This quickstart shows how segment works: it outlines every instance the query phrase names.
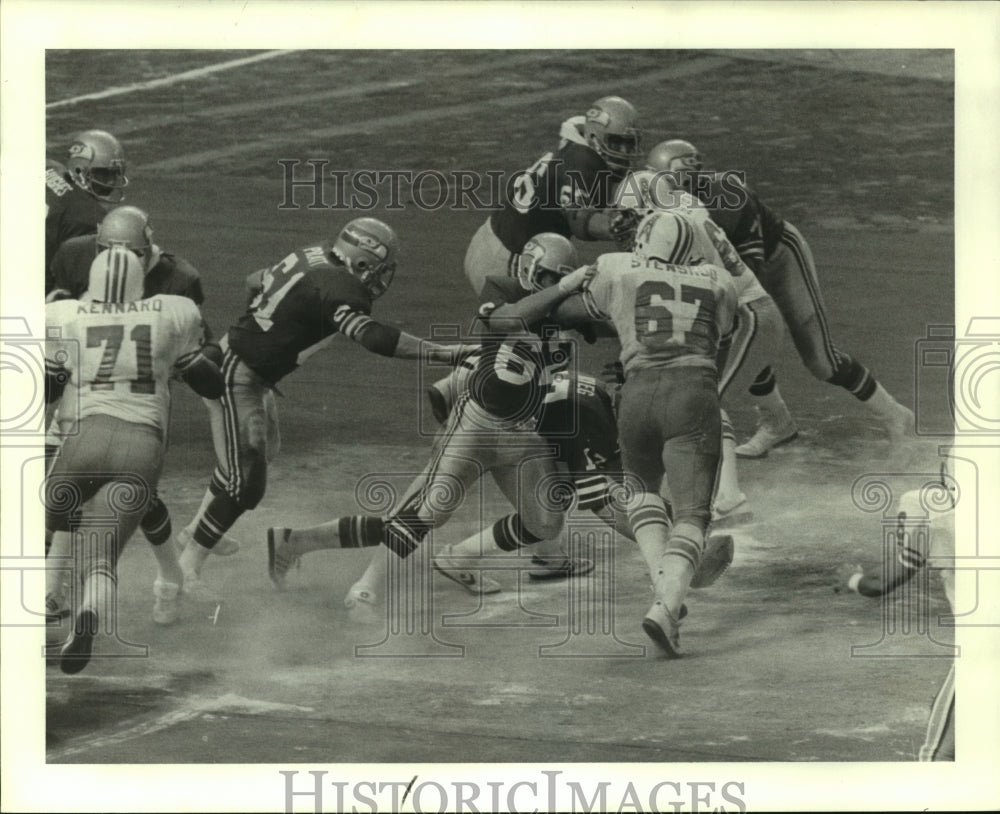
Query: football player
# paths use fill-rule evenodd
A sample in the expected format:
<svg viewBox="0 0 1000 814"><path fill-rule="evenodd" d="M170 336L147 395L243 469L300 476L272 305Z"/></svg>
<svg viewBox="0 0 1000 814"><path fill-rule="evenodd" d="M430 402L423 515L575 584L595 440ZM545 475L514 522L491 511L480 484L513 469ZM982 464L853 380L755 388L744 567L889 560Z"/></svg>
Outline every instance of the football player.
<svg viewBox="0 0 1000 814"><path fill-rule="evenodd" d="M903 494L898 503L899 523L897 560L889 570L879 566L844 565L840 567L834 588L836 592L852 591L866 597L884 597L909 581L926 565L929 555L936 560L949 606L953 611L955 600L955 570L946 564L954 561L954 511L957 501L955 483L942 462L940 481ZM918 753L919 761L953 761L955 757L955 667L953 663L932 703L927 725L925 740ZM928 504L945 509L931 520L928 535L906 533L907 518L926 517ZM939 501L938 494L948 499Z"/></svg>
<svg viewBox="0 0 1000 814"><path fill-rule="evenodd" d="M443 551L434 561L435 568L474 594L498 592L501 586L474 569L484 542L486 552L509 551L528 545L535 551L542 533L557 533L562 520L528 491L548 482L564 482L575 493L578 508L593 511L629 539L633 539L624 513L615 510L614 489L623 479L615 419L610 397L596 379L568 370L572 348L546 320L547 311L590 273L586 268L571 272L577 257L568 239L554 233L532 237L518 261L518 280L498 276L488 279L480 314L493 334L481 351L461 361L461 393L450 415L440 416L446 423L436 442L432 460L400 500L401 506L387 520L370 516L345 516L309 529L271 528L268 532L269 573L276 586L283 587L288 568L303 555L314 550L378 545L382 541L399 556L407 556L430 530L441 525L456 507L434 507L433 496L438 487L457 479L462 494L487 470L518 512L496 522L491 528ZM350 589L344 603L357 620L378 619L376 602L387 579L387 557L376 552L363 576ZM729 536L713 539L713 556L707 559L697 587L712 584L732 560L732 540ZM562 554L564 568L589 574L593 561L577 561ZM529 577L551 579L552 571L533 556ZM402 549L394 534L409 544Z"/></svg>
<svg viewBox="0 0 1000 814"><path fill-rule="evenodd" d="M653 211L639 223L632 254L608 254L584 292L564 302L554 315L570 324L582 319L611 320L618 332L625 378L617 415L625 469L640 480L641 493L628 509L633 532L647 561L657 597L641 626L668 658L680 658L679 625L685 614L684 600L704 553L721 455L721 421L718 372L731 338L737 295L732 275L724 268L703 262L692 253L696 238L691 222L673 211ZM667 470L674 521L672 526L660 491Z"/></svg>
<svg viewBox="0 0 1000 814"><path fill-rule="evenodd" d="M54 288L50 272L50 265L57 249L65 240L76 236L93 234L109 209L122 201L128 183L124 150L116 138L103 130L87 130L76 135L70 147L65 165L51 160L47 162L45 177L46 187L45 261L46 295Z"/></svg>
<svg viewBox="0 0 1000 814"><path fill-rule="evenodd" d="M533 491L540 485L569 480L558 465L552 443L538 433L538 421L557 376L567 369L573 352L573 341L546 320L550 310L583 284L590 272L585 266L574 272L575 252L567 238L555 234L539 236L525 247L517 278L499 276L487 278L475 327L482 335L482 346L466 360L468 381L435 442L429 463L387 520L366 516L342 517L308 532L289 544L289 529L272 529L268 536L271 576L279 585L290 562L306 551L318 548L371 546L381 543L402 559L418 548L430 532L444 524L458 507L462 497L488 471L516 511L496 521L486 533L442 549L434 559L434 568L475 594L500 591L498 583L472 570L483 549L488 555L535 545L559 535L563 525L565 493L551 501L539 501ZM346 604L369 603L385 579L386 558L375 555L366 572L349 592ZM443 502L439 496L451 492L459 497ZM592 571L592 560L578 565Z"/></svg>
<svg viewBox="0 0 1000 814"><path fill-rule="evenodd" d="M541 233L553 233L586 241L611 239L611 219L615 212L609 209L614 186L641 156L641 139L636 109L627 101L615 95L596 100L584 115L571 117L562 124L557 148L544 154L515 178L503 200L502 208L492 213L471 239L464 262L465 273L476 294L480 295L489 276L517 277L517 259L530 238Z"/></svg>
<svg viewBox="0 0 1000 814"><path fill-rule="evenodd" d="M892 443L913 435L914 414L891 396L862 363L836 348L831 335L811 250L799 230L761 201L754 191L731 173L705 173L701 156L693 145L683 140L671 140L655 145L647 158L648 169L664 171L688 191L701 199L779 308L802 361L816 378L845 389L870 409L882 422ZM783 418L789 414L776 388L773 372L767 367L758 376L750 392L760 400L762 421L755 436L736 450L742 457L762 457L770 448L792 439L796 429Z"/></svg>
<svg viewBox="0 0 1000 814"><path fill-rule="evenodd" d="M144 298L165 294L184 296L200 307L204 300L199 272L186 259L164 250L154 242L154 237L148 214L135 206L118 206L110 211L100 223L96 234L69 238L57 250L51 266L54 287L48 298L79 299L89 286L90 267L97 253L114 245L124 246L140 260L144 273L142 280ZM152 546L162 546L170 540L173 532L168 507L155 493L139 527ZM58 618L68 612L59 586L51 583L47 588L47 611ZM205 324L205 353L217 363L221 363L221 351ZM53 455L60 442L58 419L50 424L47 445L48 454ZM212 551L221 555L234 554L239 548L239 543L227 537ZM217 400L205 400L211 421L221 422L221 408ZM68 549L69 541L61 535L53 537L56 557ZM179 534L178 541L183 544L187 541ZM70 402L61 409L74 406Z"/></svg>
<svg viewBox="0 0 1000 814"><path fill-rule="evenodd" d="M73 425L46 477L46 534L69 530L76 511L85 529L88 517L107 520L109 508L116 526L116 535L85 535L75 545L74 577L84 586L71 633L60 653L60 668L67 673L80 672L89 661L102 615L116 607L116 565L119 555L143 517L156 488L162 466L170 398L168 377L179 376L204 398L219 398L224 387L219 367L201 353L203 338L201 314L188 298L166 295L142 299L144 269L138 257L121 245L100 252L91 267L88 287L79 300L62 300L47 305L46 400L71 399L77 406L59 420ZM158 571L154 584L154 621L167 624L176 618L178 593L183 577L172 546L155 546Z"/></svg>
<svg viewBox="0 0 1000 814"><path fill-rule="evenodd" d="M734 278L738 298L733 338L725 366L720 373L720 395L724 408L752 385L754 373L765 367L772 367L780 351L785 331L780 312L722 230L712 219L707 209L697 198L678 188L661 172L644 170L631 173L623 180L616 195L616 207L627 213L627 223L636 223L644 215L657 210L672 211L688 219L693 227L693 255L705 262L726 268ZM738 484L734 432L727 411L723 408L723 450L719 484L713 511L713 525L717 528L749 521L753 515ZM632 251L635 232L633 228L619 234L615 240L624 251ZM786 409L782 426L795 426ZM603 261L598 258L598 269Z"/></svg>
<svg viewBox="0 0 1000 814"><path fill-rule="evenodd" d="M364 217L351 220L335 237L298 248L271 267L250 274L247 285L254 293L246 310L221 340L225 389L221 401L223 413L221 436L214 439L219 459L209 488L213 497L186 529L193 537L180 556L188 589L197 588L204 559L242 514L255 508L265 493L268 460L272 458L277 416L268 417L270 393L286 375L340 334L381 356L412 359L425 358L452 363L477 346L431 344L370 317L373 302L389 288L397 268L398 240L392 228L375 218Z"/></svg>

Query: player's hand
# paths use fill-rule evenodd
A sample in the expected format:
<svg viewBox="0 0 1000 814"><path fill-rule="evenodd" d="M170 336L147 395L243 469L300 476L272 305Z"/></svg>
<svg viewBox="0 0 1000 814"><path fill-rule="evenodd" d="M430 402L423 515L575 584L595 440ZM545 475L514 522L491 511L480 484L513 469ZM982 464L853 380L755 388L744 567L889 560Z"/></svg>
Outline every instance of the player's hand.
<svg viewBox="0 0 1000 814"><path fill-rule="evenodd" d="M631 251L633 247L635 234L640 217L638 212L633 209L618 210L611 218L609 230L613 240L620 251Z"/></svg>
<svg viewBox="0 0 1000 814"><path fill-rule="evenodd" d="M852 577L856 575L864 575L864 568L858 564L842 564L837 568L835 580L833 587L835 593L848 593L853 591L849 583Z"/></svg>
<svg viewBox="0 0 1000 814"><path fill-rule="evenodd" d="M597 269L595 265L588 265L577 269L559 280L558 285L559 290L564 293L573 293L578 291L585 290L587 286L596 273Z"/></svg>

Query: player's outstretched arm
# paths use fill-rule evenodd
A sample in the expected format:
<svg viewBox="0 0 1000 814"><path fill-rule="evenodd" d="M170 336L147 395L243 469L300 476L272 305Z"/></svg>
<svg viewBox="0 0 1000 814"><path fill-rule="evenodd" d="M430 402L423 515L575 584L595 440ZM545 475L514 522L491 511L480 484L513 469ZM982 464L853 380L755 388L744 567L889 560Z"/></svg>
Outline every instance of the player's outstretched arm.
<svg viewBox="0 0 1000 814"><path fill-rule="evenodd" d="M836 593L853 591L867 597L879 597L890 593L903 584L909 581L919 569L897 562L888 574L881 566L871 566L865 569L861 565L845 564L838 568L834 589Z"/></svg>
<svg viewBox="0 0 1000 814"><path fill-rule="evenodd" d="M198 350L179 359L175 366L175 370L179 378L187 384L201 397L211 400L219 399L224 391L224 381L221 371L216 363L206 356L202 351Z"/></svg>

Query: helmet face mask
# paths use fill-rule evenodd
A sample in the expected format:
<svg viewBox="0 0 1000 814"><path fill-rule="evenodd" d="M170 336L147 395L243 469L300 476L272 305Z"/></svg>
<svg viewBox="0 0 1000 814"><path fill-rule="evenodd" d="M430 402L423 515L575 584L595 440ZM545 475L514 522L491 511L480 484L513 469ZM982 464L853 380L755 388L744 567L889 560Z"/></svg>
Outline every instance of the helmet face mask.
<svg viewBox="0 0 1000 814"><path fill-rule="evenodd" d="M69 149L69 157L66 163L66 167L77 186L101 200L119 203L124 199L124 190L128 183L124 150L116 138L107 132L98 130L88 130L78 134Z"/></svg>
<svg viewBox="0 0 1000 814"><path fill-rule="evenodd" d="M517 275L522 288L530 292L537 292L556 284L560 279L576 269L579 265L575 249L568 239L556 233L540 233L529 240L520 254L517 263Z"/></svg>
<svg viewBox="0 0 1000 814"><path fill-rule="evenodd" d="M373 298L378 298L386 292L392 283L396 269L398 249L398 242L394 231L386 224L374 218L358 218L348 223L337 236L333 246L333 252L344 261L353 275L366 287Z"/></svg>
<svg viewBox="0 0 1000 814"><path fill-rule="evenodd" d="M619 172L624 172L632 167L641 154L641 134L637 124L638 116L633 106L623 98L611 96L599 99L589 108L584 117L583 134L589 146L603 158L610 168Z"/></svg>

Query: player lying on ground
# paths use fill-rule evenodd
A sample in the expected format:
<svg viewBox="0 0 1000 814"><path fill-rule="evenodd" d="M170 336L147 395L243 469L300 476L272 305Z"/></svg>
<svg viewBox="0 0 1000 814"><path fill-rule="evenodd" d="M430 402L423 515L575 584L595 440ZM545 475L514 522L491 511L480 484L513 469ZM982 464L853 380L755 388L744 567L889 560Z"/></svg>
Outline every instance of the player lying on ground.
<svg viewBox="0 0 1000 814"><path fill-rule="evenodd" d="M102 619L108 631L115 628L116 596L116 565L121 552L139 524L155 491L162 467L170 399L168 379L176 374L204 398L219 398L224 388L220 369L200 351L203 345L202 320L196 304L183 296L163 295L142 299L143 267L138 257L122 245L103 250L92 263L87 292L78 300L64 300L47 305L46 398L74 402L75 410L62 413L62 420L72 424L46 478L46 532L81 530L74 534L71 571L73 588L83 584L71 633L60 653L62 672L77 673L87 665ZM154 546L159 571L154 582L154 621L166 624L177 618L177 595L184 577L171 545ZM50 553L48 568L64 569L66 560L54 561ZM105 533L110 521L114 533Z"/></svg>
<svg viewBox="0 0 1000 814"><path fill-rule="evenodd" d="M566 239L555 234L536 236L522 252L519 281L492 277L484 290L486 301L481 312L490 330L501 332L485 340L483 350L463 361L464 380L459 398L436 442L432 461L402 499L401 508L388 518L353 516L339 518L309 530L271 529L268 534L269 573L280 588L291 564L308 551L326 548L372 546L382 542L398 553L389 536L395 524L411 532L422 521L426 532L444 522L457 505L434 513L425 498L449 477L464 478L456 492L463 495L478 476L475 461L490 473L518 511L434 558L435 568L475 593L499 591L499 586L475 571L486 562L477 555L532 545L533 532L551 513L550 500L539 500L539 493L561 478L575 493L579 507L594 511L631 539L631 531L615 509L615 491L623 479L617 441L617 430L610 399L595 379L568 372L572 350L546 320L548 311L586 278L587 268L573 278L569 273L575 253ZM386 558L377 554L347 597L348 608L373 607L386 581ZM732 539L718 538L698 584L711 584L732 560ZM535 478L517 495L523 472L526 458ZM559 450L553 463L551 448Z"/></svg>
<svg viewBox="0 0 1000 814"><path fill-rule="evenodd" d="M886 596L911 580L932 559L934 568L939 571L949 607L955 609L954 567L947 567L954 562L954 511L956 504L955 483L942 462L940 481L926 484L923 488L905 493L899 500L896 560L878 566L844 565L839 568L834 589L837 593L854 591L863 596L874 598ZM955 666L954 660L932 703L924 742L917 753L920 761L953 761L955 756ZM934 507L945 506L944 510L927 521L926 534L914 533L915 528L907 523L929 516L928 506ZM943 501L938 498L943 495L948 497Z"/></svg>
<svg viewBox="0 0 1000 814"><path fill-rule="evenodd" d="M270 394L281 380L340 333L373 353L388 357L413 359L424 358L452 364L476 346L445 346L428 342L371 318L372 302L388 290L396 270L398 243L394 230L375 218L360 218L350 221L334 238L298 248L272 267L250 274L249 287L255 292L247 308L221 341L225 390L221 399L223 422L213 425L213 438L219 459L209 487L213 497L193 521L193 541L184 549L180 559L188 590L198 587L202 566L213 548L242 514L255 508L265 494L268 462L273 456L271 441L276 437L277 417Z"/></svg>

